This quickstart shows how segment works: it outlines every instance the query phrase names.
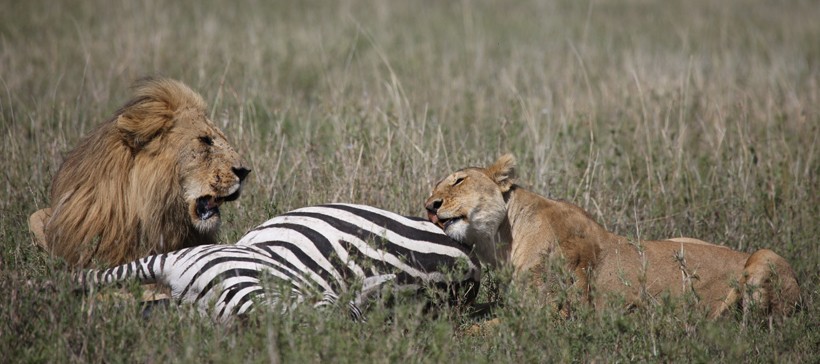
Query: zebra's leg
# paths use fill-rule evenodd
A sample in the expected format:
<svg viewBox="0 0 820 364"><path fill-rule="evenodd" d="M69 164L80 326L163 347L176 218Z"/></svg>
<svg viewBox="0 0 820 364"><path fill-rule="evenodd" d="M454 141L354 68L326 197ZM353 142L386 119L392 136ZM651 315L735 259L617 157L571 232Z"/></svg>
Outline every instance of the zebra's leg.
<svg viewBox="0 0 820 364"><path fill-rule="evenodd" d="M170 297L165 299L160 299L148 301L143 301L141 304L141 315L144 320L148 320L152 315L155 310L160 309L165 309L169 306L171 302Z"/></svg>
<svg viewBox="0 0 820 364"><path fill-rule="evenodd" d="M145 284L141 287L142 289L142 296L140 301L143 303L150 303L155 301L171 300L171 293L169 287L157 284Z"/></svg>

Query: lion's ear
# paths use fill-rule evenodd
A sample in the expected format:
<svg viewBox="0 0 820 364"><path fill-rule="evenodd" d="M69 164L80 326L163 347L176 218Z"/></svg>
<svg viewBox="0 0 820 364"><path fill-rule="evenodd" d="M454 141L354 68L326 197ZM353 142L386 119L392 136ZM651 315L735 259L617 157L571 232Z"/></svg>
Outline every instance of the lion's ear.
<svg viewBox="0 0 820 364"><path fill-rule="evenodd" d="M138 151L154 138L170 127L173 120L173 112L160 102L149 100L142 100L142 102L137 102L126 107L116 120L116 125L126 143L133 150Z"/></svg>
<svg viewBox="0 0 820 364"><path fill-rule="evenodd" d="M204 102L201 97L185 85L175 80L147 78L137 82L135 86L135 94L133 99L119 110L116 122L117 127L126 143L134 150L139 150L154 138L172 127L176 112L181 109L187 107L204 110Z"/></svg>
<svg viewBox="0 0 820 364"><path fill-rule="evenodd" d="M487 168L489 175L493 180L497 184L501 187L501 192L507 192L514 184L516 177L516 170L515 172L516 162L515 157L511 154L505 154L498 158L492 165Z"/></svg>

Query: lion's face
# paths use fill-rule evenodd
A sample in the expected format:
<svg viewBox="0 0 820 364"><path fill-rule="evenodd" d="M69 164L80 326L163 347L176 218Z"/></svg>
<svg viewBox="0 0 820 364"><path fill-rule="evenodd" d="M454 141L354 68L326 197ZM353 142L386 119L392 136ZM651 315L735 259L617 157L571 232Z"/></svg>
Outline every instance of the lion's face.
<svg viewBox="0 0 820 364"><path fill-rule="evenodd" d="M150 254L161 253L196 245L214 243L221 220L220 208L223 203L238 198L244 178L250 173L223 134L207 117L207 106L200 95L179 81L161 78L149 78L136 82L132 98L107 121L97 126L68 154L52 183L51 206L43 215L41 240L55 254L78 266L87 266L95 259L110 265L121 264Z"/></svg>
<svg viewBox="0 0 820 364"><path fill-rule="evenodd" d="M448 236L468 246L476 247L480 255L490 255L494 250L495 237L501 224L507 216L507 209L503 194L511 188L514 169L514 161L511 156L503 156L494 164L487 168L467 168L454 172L437 183L425 204L429 220L443 229Z"/></svg>
<svg viewBox="0 0 820 364"><path fill-rule="evenodd" d="M243 182L250 170L244 166L239 156L226 139L224 135L207 117L202 110L190 109L178 112L172 127L163 136L152 139L140 153L148 158L156 158L160 155L159 159L173 160L177 166L176 171L187 215L192 225L202 234L216 234L221 221L220 207L224 202L236 200L240 194Z"/></svg>

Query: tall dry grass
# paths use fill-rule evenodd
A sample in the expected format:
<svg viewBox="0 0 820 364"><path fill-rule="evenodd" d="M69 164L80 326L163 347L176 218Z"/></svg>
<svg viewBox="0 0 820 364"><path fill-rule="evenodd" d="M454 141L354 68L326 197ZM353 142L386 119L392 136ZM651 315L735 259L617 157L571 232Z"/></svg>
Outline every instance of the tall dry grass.
<svg viewBox="0 0 820 364"><path fill-rule="evenodd" d="M820 9L813 1L705 1L407 2L355 1L321 2L115 1L53 2L4 0L0 17L0 141L2 171L0 209L0 292L0 353L21 361L227 360L456 361L534 361L571 360L817 361L818 277L819 136ZM218 328L172 310L158 314L163 319L142 321L131 307L89 302L65 292L64 265L32 247L25 223L30 213L47 204L48 187L65 151L127 99L130 82L147 74L178 78L204 94L213 116L254 169L243 197L228 209L222 239L230 243L268 216L305 205L335 201L365 203L407 214L419 214L433 182L455 168L489 162L503 152L513 151L520 159L522 183L543 194L577 203L613 232L636 237L694 236L746 251L767 247L786 257L794 266L805 292L804 310L780 325L743 326L737 319L708 323L695 315L680 317L662 307L628 316L616 310L563 321L527 304L508 306L499 313L508 322L488 339L453 338L462 316L415 322L413 307L397 313L389 325L375 319L362 326L308 312L295 318L266 316L263 324L245 328Z"/></svg>

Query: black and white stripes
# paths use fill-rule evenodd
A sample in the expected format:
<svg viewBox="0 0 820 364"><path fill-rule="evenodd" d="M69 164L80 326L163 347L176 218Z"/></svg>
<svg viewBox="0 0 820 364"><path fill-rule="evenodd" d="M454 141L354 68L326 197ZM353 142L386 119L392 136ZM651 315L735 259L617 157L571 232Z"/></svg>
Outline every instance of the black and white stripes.
<svg viewBox="0 0 820 364"><path fill-rule="evenodd" d="M205 245L148 257L131 263L105 270L84 272L79 279L83 287L87 287L135 279L142 283L157 283L170 287L172 298L181 303L193 303L204 313L208 313L221 322L249 312L257 301L273 305L280 304L285 310L303 302L318 307L334 304L342 296L351 299L347 303L351 316L359 320L370 301L385 294L423 296L435 305L447 301L470 304L477 293L480 279L480 267L477 260L468 257L468 251L429 222L362 205L331 204L298 209L271 219L249 232L235 245Z"/></svg>

